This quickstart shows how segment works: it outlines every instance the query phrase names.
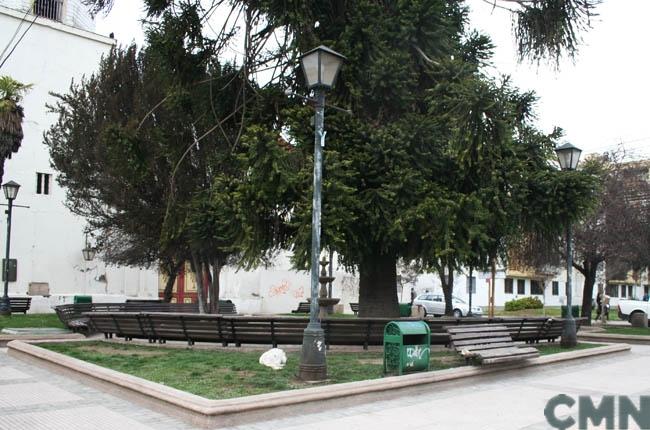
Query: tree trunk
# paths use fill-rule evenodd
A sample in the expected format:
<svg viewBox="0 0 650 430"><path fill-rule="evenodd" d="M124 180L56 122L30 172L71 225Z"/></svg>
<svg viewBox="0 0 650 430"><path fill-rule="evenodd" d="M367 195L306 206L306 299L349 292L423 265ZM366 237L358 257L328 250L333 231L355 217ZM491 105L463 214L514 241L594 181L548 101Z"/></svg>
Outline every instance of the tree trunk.
<svg viewBox="0 0 650 430"><path fill-rule="evenodd" d="M393 255L376 255L366 258L359 266L359 273L360 277L359 286L359 317L399 317L399 309L397 297L397 273L396 268L397 258Z"/></svg>
<svg viewBox="0 0 650 430"><path fill-rule="evenodd" d="M197 286L197 293L199 308L199 313L207 313L208 310L206 301L204 283L205 281L203 265L202 261L200 261L196 253L192 252L192 259L191 263L192 269L194 273Z"/></svg>
<svg viewBox="0 0 650 430"><path fill-rule="evenodd" d="M220 285L220 274L222 267L221 261L219 258L215 258L212 263L212 273L210 277L209 290L210 309L210 313L219 313L219 307Z"/></svg>
<svg viewBox="0 0 650 430"><path fill-rule="evenodd" d="M177 275L176 273L172 273L167 275L167 278L163 294L163 301L167 303L170 303L173 296L173 290L174 284L176 280Z"/></svg>
<svg viewBox="0 0 650 430"><path fill-rule="evenodd" d="M164 290L163 295L163 302L170 303L173 296L173 289L178 273L184 262L179 262L181 263L175 264L171 263L166 265L167 273L167 279Z"/></svg>
<svg viewBox="0 0 650 430"><path fill-rule="evenodd" d="M496 259L493 255L491 258L491 276L490 289L489 312L489 317L494 319L495 303L495 297L496 285L495 287L496 279Z"/></svg>
<svg viewBox="0 0 650 430"><path fill-rule="evenodd" d="M593 290L596 278L597 269L599 263L594 261L585 261L583 265L583 270L578 269L584 275L583 294L581 313L581 317L588 317L588 324L592 323L591 322L592 302Z"/></svg>
<svg viewBox="0 0 650 430"><path fill-rule="evenodd" d="M452 300L454 283L454 270L446 265L442 264L438 271L439 276L441 280L442 287L445 300L445 315L453 316L453 304Z"/></svg>

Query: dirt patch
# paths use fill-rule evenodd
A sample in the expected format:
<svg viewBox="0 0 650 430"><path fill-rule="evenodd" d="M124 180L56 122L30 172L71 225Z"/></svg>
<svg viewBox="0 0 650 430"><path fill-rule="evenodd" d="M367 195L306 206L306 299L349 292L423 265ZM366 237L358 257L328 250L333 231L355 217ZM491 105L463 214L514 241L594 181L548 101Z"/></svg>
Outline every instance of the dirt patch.
<svg viewBox="0 0 650 430"><path fill-rule="evenodd" d="M166 354L163 352L147 350L121 349L114 348L107 346L84 346L79 348L81 350L85 352L98 353L108 355L131 356L148 356L146 357L155 356L160 356Z"/></svg>
<svg viewBox="0 0 650 430"><path fill-rule="evenodd" d="M383 358L378 358L376 359L360 359L357 361L361 364L379 365L383 365Z"/></svg>

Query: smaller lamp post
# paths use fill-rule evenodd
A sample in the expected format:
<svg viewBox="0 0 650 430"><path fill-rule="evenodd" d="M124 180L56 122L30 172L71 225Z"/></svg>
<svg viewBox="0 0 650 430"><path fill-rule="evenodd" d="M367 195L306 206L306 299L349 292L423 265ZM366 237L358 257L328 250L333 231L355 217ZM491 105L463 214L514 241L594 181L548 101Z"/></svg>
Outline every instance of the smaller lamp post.
<svg viewBox="0 0 650 430"><path fill-rule="evenodd" d="M96 252L95 249L90 246L87 235L86 236L85 246L82 250L82 254L85 261L88 262L93 260Z"/></svg>
<svg viewBox="0 0 650 430"><path fill-rule="evenodd" d="M318 319L319 307L319 267L321 219L322 156L322 148L325 142L324 121L325 91L332 88L345 57L338 53L324 46L320 46L302 55L300 60L308 88L314 91L315 107L315 123L313 197L311 251L311 266L310 317L308 325L304 330L299 371L299 379L310 381L324 380L327 376L324 332Z"/></svg>
<svg viewBox="0 0 650 430"><path fill-rule="evenodd" d="M90 261L94 259L96 253L95 249L91 247L88 241L88 235L86 232L85 239L85 246L82 250L82 254L87 266ZM84 271L84 294L88 293L87 292L87 288L88 284L87 279L87 273L90 269L86 267Z"/></svg>
<svg viewBox="0 0 650 430"><path fill-rule="evenodd" d="M567 313L565 317L561 339L561 346L565 348L575 347L577 344L577 337L576 326L572 310L572 283L573 261L573 236L572 227L569 222L566 227L567 243L567 289L566 293L567 299L566 305ZM577 169L580 157L582 151L578 148L569 143L565 143L555 149L560 166L563 171L572 171Z"/></svg>
<svg viewBox="0 0 650 430"><path fill-rule="evenodd" d="M10 244L11 228L11 222L13 202L17 195L20 185L13 181L10 181L2 185L5 196L8 202L7 217L7 227L6 248L6 252L4 268L4 290L2 299L0 302L0 315L11 315L11 308L8 293L9 271Z"/></svg>

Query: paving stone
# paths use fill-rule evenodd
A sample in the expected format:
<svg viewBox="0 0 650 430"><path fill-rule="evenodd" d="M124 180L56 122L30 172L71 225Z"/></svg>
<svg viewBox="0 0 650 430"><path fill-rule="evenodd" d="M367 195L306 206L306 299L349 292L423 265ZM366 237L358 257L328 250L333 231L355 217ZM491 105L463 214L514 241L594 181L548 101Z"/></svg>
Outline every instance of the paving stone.
<svg viewBox="0 0 650 430"><path fill-rule="evenodd" d="M12 367L8 366L0 366L0 381L7 381L14 380L27 379L31 378L31 376Z"/></svg>
<svg viewBox="0 0 650 430"><path fill-rule="evenodd" d="M30 382L28 383L21 383L0 385L0 409L11 407L22 407L31 405L35 405L77 401L84 400L80 397L64 390L43 382Z"/></svg>
<svg viewBox="0 0 650 430"><path fill-rule="evenodd" d="M35 412L6 415L0 422L0 429L15 430L23 429L28 430L59 430L63 429L70 430L115 430L119 429L132 430L152 430L152 428L101 406L93 406L95 407L75 408L42 412Z"/></svg>

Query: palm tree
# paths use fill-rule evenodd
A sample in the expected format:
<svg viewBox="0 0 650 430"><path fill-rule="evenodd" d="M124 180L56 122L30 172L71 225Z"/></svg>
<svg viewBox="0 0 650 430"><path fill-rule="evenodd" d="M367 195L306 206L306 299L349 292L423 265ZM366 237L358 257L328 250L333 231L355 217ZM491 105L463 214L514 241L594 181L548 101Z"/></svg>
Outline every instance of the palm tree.
<svg viewBox="0 0 650 430"><path fill-rule="evenodd" d="M24 115L23 108L20 103L24 95L31 85L21 83L8 76L0 76L0 184L4 173L4 163L6 159L11 158L12 153L17 152L20 147L24 134L23 135L22 123Z"/></svg>

